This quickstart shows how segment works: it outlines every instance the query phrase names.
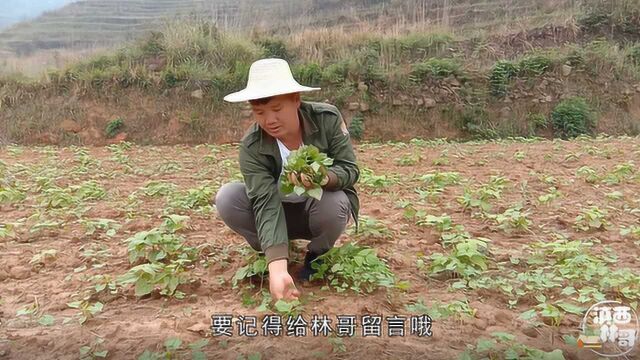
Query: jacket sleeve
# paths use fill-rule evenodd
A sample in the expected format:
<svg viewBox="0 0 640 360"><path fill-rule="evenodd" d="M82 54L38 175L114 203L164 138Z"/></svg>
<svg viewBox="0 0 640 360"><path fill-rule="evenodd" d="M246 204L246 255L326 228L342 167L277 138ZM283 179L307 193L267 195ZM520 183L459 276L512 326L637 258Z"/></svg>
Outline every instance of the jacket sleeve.
<svg viewBox="0 0 640 360"><path fill-rule="evenodd" d="M325 189L335 191L344 189L352 186L358 181L360 174L359 168L356 162L356 157L351 143L351 139L341 114L338 110L337 112L325 117L325 121L327 121L327 132L329 151L328 156L332 157L334 161L332 166L329 169L337 178L336 184Z"/></svg>
<svg viewBox="0 0 640 360"><path fill-rule="evenodd" d="M266 257L267 263L281 259L288 259L289 244L284 210L282 205L278 188L278 183L263 160L258 159L243 143L239 150L239 159L240 169L243 176L248 196L253 208L258 238Z"/></svg>

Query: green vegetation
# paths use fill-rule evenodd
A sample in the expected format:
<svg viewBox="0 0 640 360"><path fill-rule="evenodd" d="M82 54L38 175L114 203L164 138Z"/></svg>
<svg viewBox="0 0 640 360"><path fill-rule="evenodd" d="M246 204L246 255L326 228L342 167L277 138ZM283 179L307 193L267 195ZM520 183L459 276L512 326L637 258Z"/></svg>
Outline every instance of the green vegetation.
<svg viewBox="0 0 640 360"><path fill-rule="evenodd" d="M327 177L327 168L333 164L333 159L328 158L326 154L322 153L314 145L305 145L291 152L284 167L281 179L280 186L282 193L286 195L294 193L300 196L307 196L320 200L323 194L322 181Z"/></svg>
<svg viewBox="0 0 640 360"><path fill-rule="evenodd" d="M351 290L357 293L365 292L369 293L375 290L379 287L393 287L395 283L395 277L384 260L380 259L376 254L375 250L370 248L362 247L348 243L340 247L334 247L328 252L320 256L322 263L313 262L311 267L318 271L312 276L311 280L318 279L326 279L328 285L334 288L339 292Z"/></svg>
<svg viewBox="0 0 640 360"><path fill-rule="evenodd" d="M557 135L563 138L572 138L584 134L591 134L596 124L596 118L593 111L584 98L575 97L563 100L554 109L551 116L554 129Z"/></svg>

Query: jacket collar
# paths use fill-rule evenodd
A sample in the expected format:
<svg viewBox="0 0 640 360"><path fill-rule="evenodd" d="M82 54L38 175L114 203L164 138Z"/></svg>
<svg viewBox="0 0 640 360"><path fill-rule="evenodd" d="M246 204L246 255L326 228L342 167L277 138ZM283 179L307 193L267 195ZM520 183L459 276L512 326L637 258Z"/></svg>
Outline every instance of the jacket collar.
<svg viewBox="0 0 640 360"><path fill-rule="evenodd" d="M300 108L298 110L298 116L303 128L303 141L306 145L309 141L310 137L318 131L318 128L315 122L312 118L312 105L304 102L301 102ZM280 159L279 150L275 138L270 135L259 126L256 123L257 129L260 133L260 153L262 154L275 156L276 160Z"/></svg>

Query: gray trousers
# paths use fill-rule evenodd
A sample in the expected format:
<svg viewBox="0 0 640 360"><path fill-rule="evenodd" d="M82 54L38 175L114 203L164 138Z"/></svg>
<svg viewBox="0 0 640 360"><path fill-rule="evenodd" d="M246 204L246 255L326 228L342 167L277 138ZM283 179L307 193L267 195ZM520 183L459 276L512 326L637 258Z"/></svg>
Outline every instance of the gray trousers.
<svg viewBox="0 0 640 360"><path fill-rule="evenodd" d="M316 254L322 254L331 249L346 227L350 218L350 203L344 191L339 191L324 191L320 201L309 197L305 202L295 203L282 202L285 214L288 235L289 239L302 239L311 240L306 249ZM257 251L263 252L257 234L254 214L252 206L246 192L245 183L225 183L219 190L215 198L216 209L222 219L228 227L245 238L251 247Z"/></svg>

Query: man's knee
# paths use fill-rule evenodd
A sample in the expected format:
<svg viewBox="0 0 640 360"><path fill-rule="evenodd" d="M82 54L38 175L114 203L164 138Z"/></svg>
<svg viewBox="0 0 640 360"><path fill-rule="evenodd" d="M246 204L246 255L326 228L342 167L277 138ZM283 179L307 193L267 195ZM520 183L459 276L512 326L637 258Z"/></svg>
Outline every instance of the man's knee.
<svg viewBox="0 0 640 360"><path fill-rule="evenodd" d="M247 198L245 184L236 182L225 184L219 189L215 197L214 203L218 213L224 218L231 214L246 202Z"/></svg>
<svg viewBox="0 0 640 360"><path fill-rule="evenodd" d="M316 204L317 210L314 214L316 218L314 222L318 225L324 227L345 226L348 221L351 207L349 200L344 191L337 191L333 192L325 192L323 195L321 200Z"/></svg>

